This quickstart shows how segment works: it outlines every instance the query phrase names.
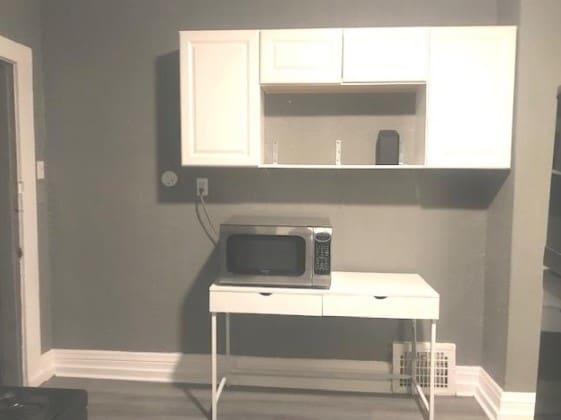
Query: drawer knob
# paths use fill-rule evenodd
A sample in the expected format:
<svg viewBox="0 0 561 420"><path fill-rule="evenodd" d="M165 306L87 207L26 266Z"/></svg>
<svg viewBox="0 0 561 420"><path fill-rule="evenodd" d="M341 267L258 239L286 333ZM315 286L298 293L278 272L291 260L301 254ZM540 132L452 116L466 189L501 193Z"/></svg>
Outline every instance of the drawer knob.
<svg viewBox="0 0 561 420"><path fill-rule="evenodd" d="M380 300L385 299L388 297L386 296L374 296L374 298Z"/></svg>
<svg viewBox="0 0 561 420"><path fill-rule="evenodd" d="M271 296L272 294L273 293L260 292L259 294L263 296Z"/></svg>

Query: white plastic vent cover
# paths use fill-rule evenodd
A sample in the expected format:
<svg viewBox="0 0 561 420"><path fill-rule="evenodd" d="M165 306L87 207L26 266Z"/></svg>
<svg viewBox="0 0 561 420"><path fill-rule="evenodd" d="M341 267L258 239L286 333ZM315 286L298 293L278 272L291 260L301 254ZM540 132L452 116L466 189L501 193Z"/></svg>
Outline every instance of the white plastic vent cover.
<svg viewBox="0 0 561 420"><path fill-rule="evenodd" d="M435 360L436 364L435 375L435 395L456 395L456 346L452 343L436 343L435 352ZM417 368L416 373L417 381L424 391L428 392L430 377L430 343L426 342L419 342L417 345ZM403 343L393 343L393 374L411 374L412 348L410 341ZM410 379L396 379L392 381L392 389L394 393L406 393L410 392Z"/></svg>

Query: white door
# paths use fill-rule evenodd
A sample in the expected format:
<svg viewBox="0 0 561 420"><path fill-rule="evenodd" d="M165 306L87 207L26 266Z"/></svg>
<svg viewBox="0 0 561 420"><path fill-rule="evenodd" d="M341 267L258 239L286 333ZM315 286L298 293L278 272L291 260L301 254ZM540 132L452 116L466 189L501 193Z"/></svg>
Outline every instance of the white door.
<svg viewBox="0 0 561 420"><path fill-rule="evenodd" d="M342 37L342 29L291 29L289 30L261 30L261 83L265 84L286 83L308 83L312 84L335 83L341 83Z"/></svg>
<svg viewBox="0 0 561 420"><path fill-rule="evenodd" d="M260 138L261 107L259 77L259 32L254 30L247 31L180 31L181 101L182 159L182 164L188 166L255 166L259 163L261 155Z"/></svg>
<svg viewBox="0 0 561 420"><path fill-rule="evenodd" d="M343 59L343 82L383 83L388 82L396 83L407 82L425 82L427 78L427 68L429 52L429 28L353 28L344 30L343 35L344 54Z"/></svg>
<svg viewBox="0 0 561 420"><path fill-rule="evenodd" d="M516 29L512 27L463 27L461 28L433 28L431 32L430 59L427 101L426 166L440 167L510 168L514 85Z"/></svg>

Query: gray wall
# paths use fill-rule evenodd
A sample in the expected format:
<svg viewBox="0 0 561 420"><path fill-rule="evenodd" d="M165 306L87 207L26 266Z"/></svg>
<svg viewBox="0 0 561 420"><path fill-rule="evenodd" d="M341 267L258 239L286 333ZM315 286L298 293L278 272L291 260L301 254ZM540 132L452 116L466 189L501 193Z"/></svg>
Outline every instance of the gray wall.
<svg viewBox="0 0 561 420"><path fill-rule="evenodd" d="M500 0L498 4L499 22L519 24L512 171L489 207L485 296L485 313L483 351L483 366L506 391L527 392L535 391L540 330L542 295L542 262L545 242L556 103L555 99L557 88L561 83L561 29L558 24L558 18L561 14L561 3L554 0Z"/></svg>
<svg viewBox="0 0 561 420"><path fill-rule="evenodd" d="M43 68L43 56L41 10L42 0L0 0L0 35L4 36L22 44L29 46L33 51L35 132L36 138L36 154L38 160L44 158L46 132L45 127ZM41 307L41 319L42 350L48 350L51 346L51 313L49 303L50 287L49 283L50 271L48 251L46 185L39 180L37 185L38 203L39 237L40 277Z"/></svg>
<svg viewBox="0 0 561 420"><path fill-rule="evenodd" d="M535 389L541 317L542 293L542 265L546 231L550 174L555 126L556 93L561 81L561 27L558 20L561 15L561 3L554 0L521 0L520 17L516 115L514 146L514 192L511 263L510 296L505 384L505 389L511 391L526 391Z"/></svg>
<svg viewBox="0 0 561 420"><path fill-rule="evenodd" d="M487 231L484 302L483 344L482 365L500 386L504 386L505 382L506 359L508 330L509 299L511 267L511 250L512 238L514 178L512 174L515 169L513 166L501 188L494 198L488 209L487 220ZM499 24L518 25L520 20L520 0L497 0L497 20Z"/></svg>
<svg viewBox="0 0 561 420"><path fill-rule="evenodd" d="M217 262L212 246L198 222L193 186L196 175L210 178L209 211L217 224L232 214L256 213L330 216L335 229L335 270L418 271L442 294L439 340L458 344L458 364L479 365L482 360L487 209L505 177L502 173L426 171L271 171L244 169L181 169L179 163L178 33L180 29L356 26L495 24L497 4L486 0L382 1L169 1L47 0L44 11L48 141L47 148L50 244L52 265L53 347L109 350L209 352L208 289ZM333 320L236 317L233 321L234 334L233 351L247 354L388 359L393 338L403 336L404 325L396 321ZM160 172L167 169L179 170L181 180L175 189L163 189L158 182Z"/></svg>
<svg viewBox="0 0 561 420"><path fill-rule="evenodd" d="M487 218L487 240L486 253L487 257L485 275L484 304L483 343L483 353L482 365L491 376L503 387L505 378L508 325L510 274L512 223L513 182L510 175L489 207Z"/></svg>

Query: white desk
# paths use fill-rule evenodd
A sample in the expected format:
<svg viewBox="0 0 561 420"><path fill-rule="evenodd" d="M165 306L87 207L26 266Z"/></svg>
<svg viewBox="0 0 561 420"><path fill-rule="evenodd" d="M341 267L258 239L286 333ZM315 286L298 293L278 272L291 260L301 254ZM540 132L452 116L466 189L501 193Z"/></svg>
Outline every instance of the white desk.
<svg viewBox="0 0 561 420"><path fill-rule="evenodd" d="M211 314L211 359L212 391L212 420L217 420L217 404L226 382L226 376L218 384L217 377L217 334L216 319L217 313L226 313L226 355L230 354L229 341L229 313L347 317L401 319L412 319L413 345L413 357L411 377L413 394L417 393L428 414L429 420L434 420L434 348L436 340L436 322L439 318L439 294L427 284L423 278L417 274L332 272L331 289L274 288L270 287L236 286L212 284L209 290L209 310ZM431 320L431 338L430 355L431 361L429 395L428 401L416 380L416 320Z"/></svg>

